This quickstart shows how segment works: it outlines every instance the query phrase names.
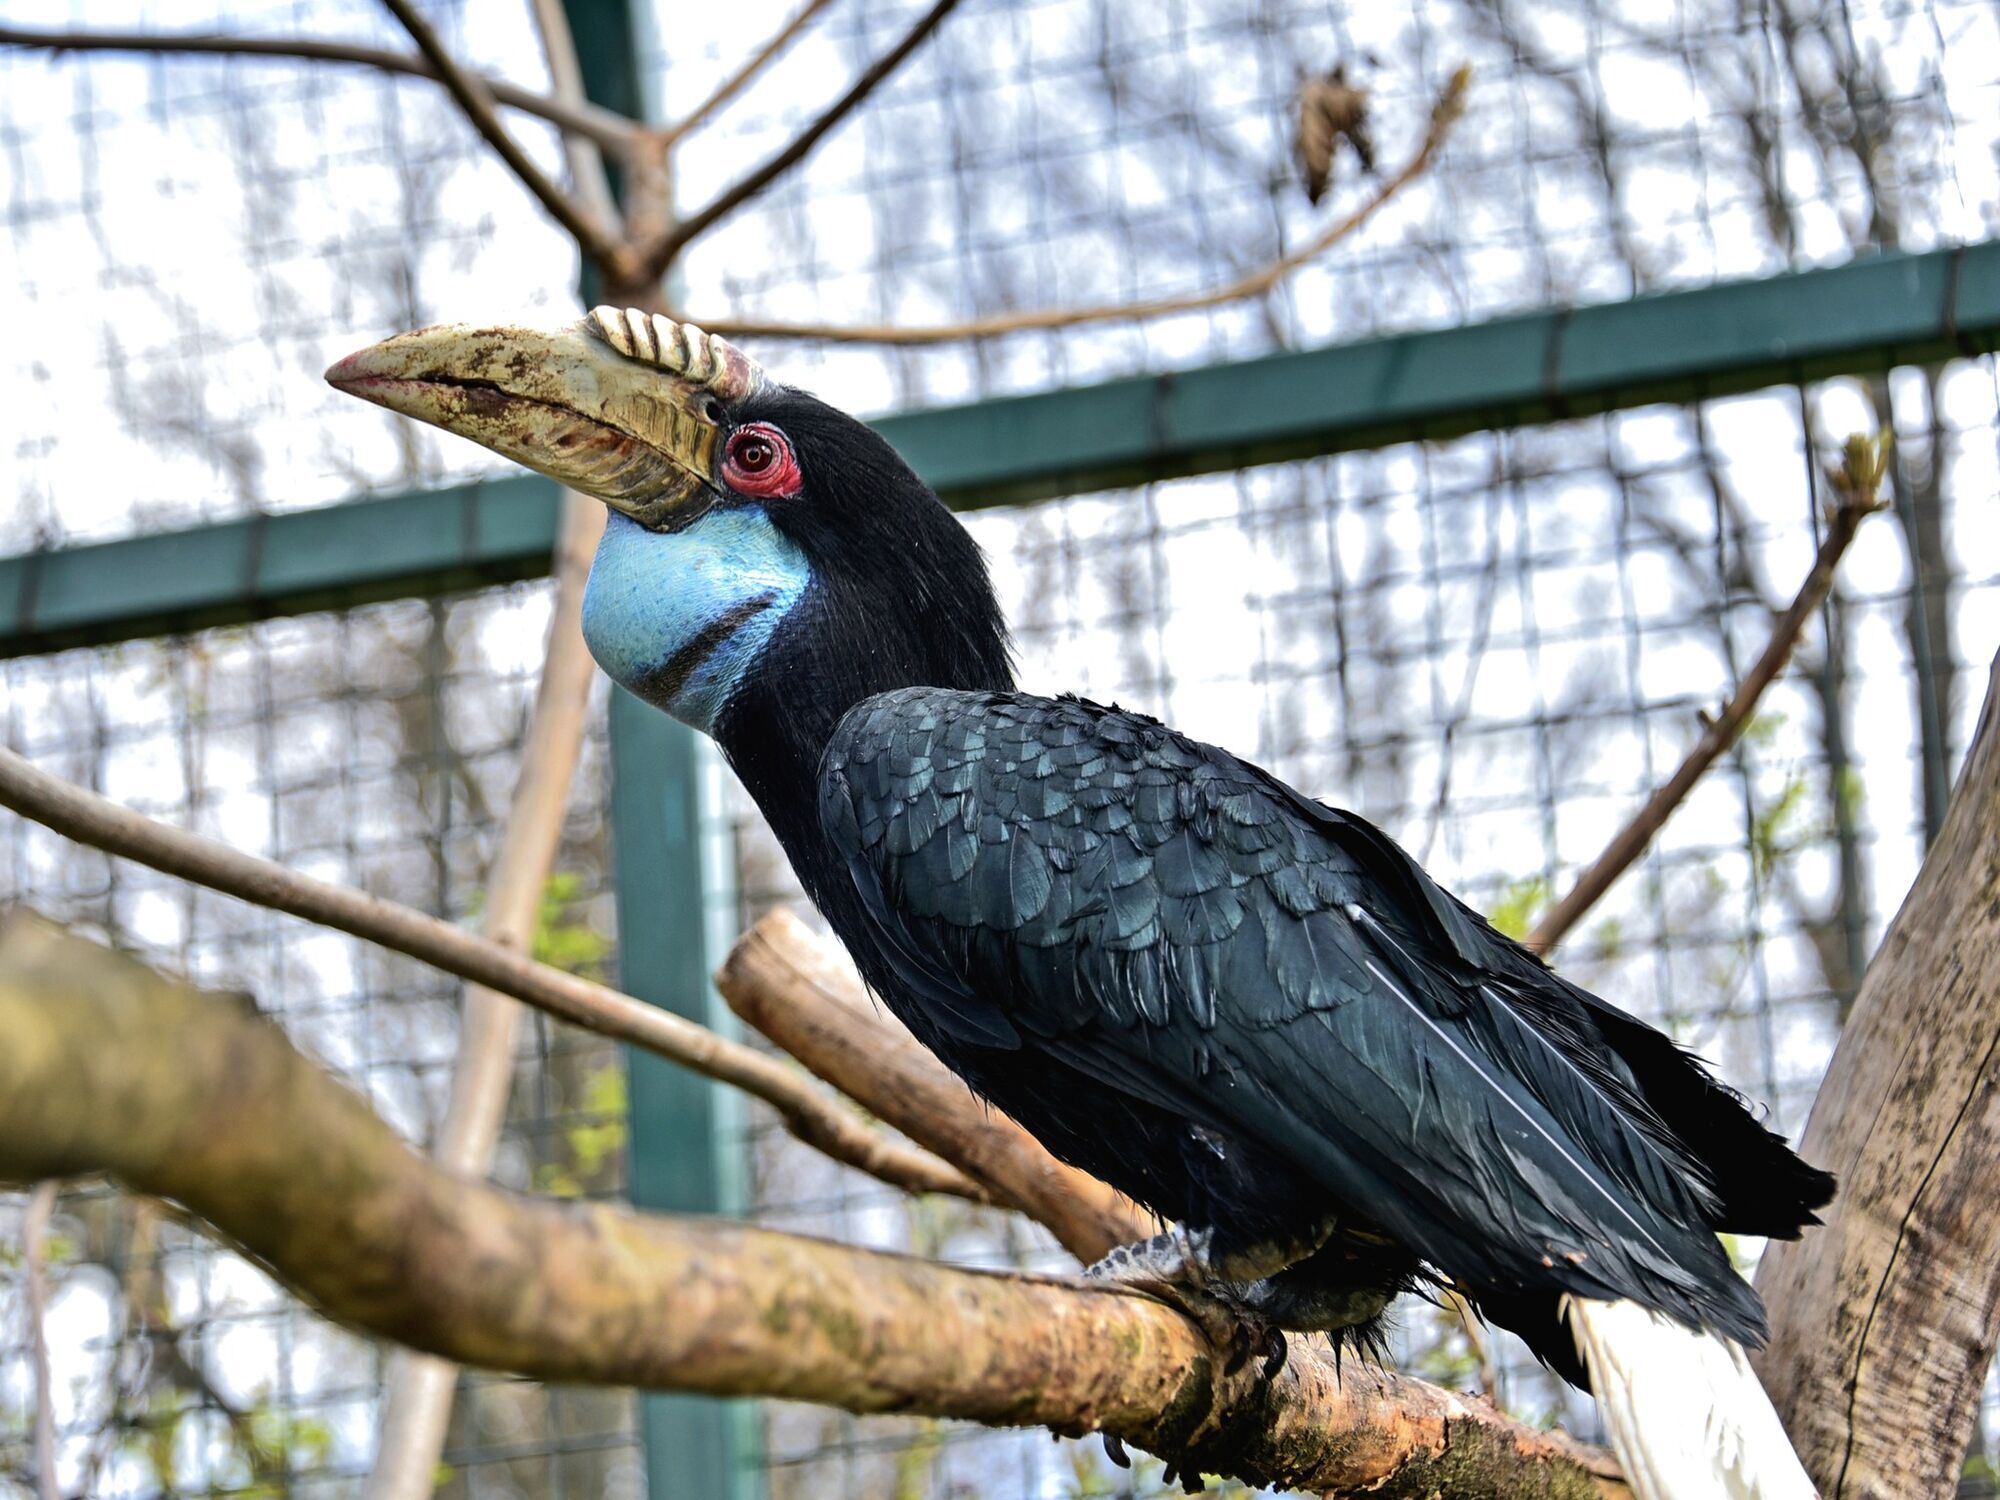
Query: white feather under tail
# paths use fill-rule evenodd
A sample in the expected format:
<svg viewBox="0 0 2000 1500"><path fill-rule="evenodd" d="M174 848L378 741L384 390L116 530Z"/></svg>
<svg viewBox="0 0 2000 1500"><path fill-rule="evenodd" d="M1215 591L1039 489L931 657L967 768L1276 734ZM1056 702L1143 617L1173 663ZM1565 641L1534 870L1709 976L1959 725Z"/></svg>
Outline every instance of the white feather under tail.
<svg viewBox="0 0 2000 1500"><path fill-rule="evenodd" d="M1614 1447L1637 1500L1814 1500L1816 1492L1741 1347L1731 1340L1695 1332L1631 1301L1608 1303L1564 1296L1561 1305L1575 1336Z"/></svg>

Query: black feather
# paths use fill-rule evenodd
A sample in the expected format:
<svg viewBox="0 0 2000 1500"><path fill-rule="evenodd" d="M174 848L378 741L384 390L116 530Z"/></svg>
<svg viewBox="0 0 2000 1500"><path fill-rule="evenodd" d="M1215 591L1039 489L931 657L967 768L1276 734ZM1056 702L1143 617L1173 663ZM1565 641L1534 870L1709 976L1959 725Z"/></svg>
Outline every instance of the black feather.
<svg viewBox="0 0 2000 1500"><path fill-rule="evenodd" d="M1722 1255L1715 1229L1793 1235L1832 1189L1669 1039L1563 980L1445 893L1379 830L1138 714L1014 693L1006 634L978 548L887 445L858 423L800 393L773 388L731 415L782 426L798 455L807 490L768 511L809 558L813 579L716 721L717 738L873 989L946 1063L1065 1158L1230 1248L1293 1244L1331 1220L1337 1237L1273 1281L1278 1301L1301 1308L1444 1276L1573 1380L1582 1373L1552 1311L1558 1293L1629 1298L1754 1342L1762 1308Z"/></svg>

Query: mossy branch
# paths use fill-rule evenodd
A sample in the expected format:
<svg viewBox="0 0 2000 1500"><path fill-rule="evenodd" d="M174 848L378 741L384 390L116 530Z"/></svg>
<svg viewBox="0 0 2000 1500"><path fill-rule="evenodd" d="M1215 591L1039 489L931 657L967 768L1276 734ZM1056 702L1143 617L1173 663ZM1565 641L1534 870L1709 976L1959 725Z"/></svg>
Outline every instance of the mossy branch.
<svg viewBox="0 0 2000 1500"><path fill-rule="evenodd" d="M334 1320L462 1363L564 1381L799 1399L865 1412L925 1414L1079 1434L1099 1429L1203 1471L1334 1494L1586 1497L1620 1493L1604 1460L1508 1419L1480 1403L1352 1361L1340 1381L1309 1359L1267 1384L1253 1361L1225 1376L1200 1331L1176 1311L1143 1297L1030 1276L969 1271L715 1220L640 1215L613 1205L529 1200L439 1169L240 1000L197 991L28 916L14 916L0 936L0 1181L106 1172L129 1187L184 1203Z"/></svg>

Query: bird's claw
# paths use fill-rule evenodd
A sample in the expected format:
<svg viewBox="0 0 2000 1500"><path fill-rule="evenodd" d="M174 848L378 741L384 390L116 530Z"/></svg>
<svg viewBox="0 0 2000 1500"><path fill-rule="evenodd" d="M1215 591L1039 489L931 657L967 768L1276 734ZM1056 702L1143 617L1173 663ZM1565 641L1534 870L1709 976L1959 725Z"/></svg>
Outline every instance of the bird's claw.
<svg viewBox="0 0 2000 1500"><path fill-rule="evenodd" d="M1247 1306L1244 1297L1231 1294L1238 1283L1209 1280L1210 1232L1177 1226L1146 1240L1117 1247L1084 1271L1086 1278L1131 1286L1148 1292L1172 1304L1201 1326L1213 1346L1223 1352L1224 1374L1234 1376L1253 1355L1261 1357L1263 1378L1273 1379L1286 1363L1288 1348L1283 1331Z"/></svg>
<svg viewBox="0 0 2000 1500"><path fill-rule="evenodd" d="M1282 1329L1266 1324L1260 1330L1262 1348L1253 1347L1253 1352L1263 1354L1262 1376L1267 1382L1273 1379L1283 1370L1288 1358L1288 1340Z"/></svg>
<svg viewBox="0 0 2000 1500"><path fill-rule="evenodd" d="M1101 1434L1102 1442L1107 1459L1119 1468L1129 1470L1132 1466L1132 1461L1121 1439L1114 1434L1106 1432Z"/></svg>
<svg viewBox="0 0 2000 1500"><path fill-rule="evenodd" d="M1242 1314L1223 1302L1222 1306L1235 1321L1229 1338L1224 1373L1231 1376L1237 1373L1253 1355L1262 1359L1260 1376L1266 1381L1273 1380L1283 1368L1288 1358L1288 1340L1283 1330L1259 1318Z"/></svg>

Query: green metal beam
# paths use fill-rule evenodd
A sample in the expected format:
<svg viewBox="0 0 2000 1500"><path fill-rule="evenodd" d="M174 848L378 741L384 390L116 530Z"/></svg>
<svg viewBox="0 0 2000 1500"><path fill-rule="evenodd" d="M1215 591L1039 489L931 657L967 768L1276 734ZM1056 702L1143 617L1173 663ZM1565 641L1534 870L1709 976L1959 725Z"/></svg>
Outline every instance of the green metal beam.
<svg viewBox="0 0 2000 1500"><path fill-rule="evenodd" d="M546 575L555 536L555 486L528 475L403 496L362 500L310 511L258 516L180 531L0 559L0 657L19 656L394 599L476 588Z"/></svg>
<svg viewBox="0 0 2000 1500"><path fill-rule="evenodd" d="M1847 266L1374 340L1164 375L884 418L875 424L950 503L968 509L1657 403L1690 401L1812 379L1981 354L2000 347L2000 241L1923 254L1870 257ZM0 561L0 656L17 655L523 578L545 571L555 527L555 486L522 477L416 497L370 501Z"/></svg>
<svg viewBox="0 0 2000 1500"><path fill-rule="evenodd" d="M1872 257L1840 268L1664 293L1612 304L1532 313L1465 327L1389 337L1171 374L888 418L876 424L938 492L960 507L1018 503L1058 495L1667 402L1687 402L1813 379L1986 353L2000 345L2000 241L1942 251Z"/></svg>

